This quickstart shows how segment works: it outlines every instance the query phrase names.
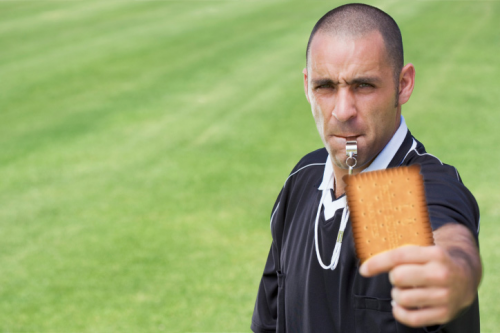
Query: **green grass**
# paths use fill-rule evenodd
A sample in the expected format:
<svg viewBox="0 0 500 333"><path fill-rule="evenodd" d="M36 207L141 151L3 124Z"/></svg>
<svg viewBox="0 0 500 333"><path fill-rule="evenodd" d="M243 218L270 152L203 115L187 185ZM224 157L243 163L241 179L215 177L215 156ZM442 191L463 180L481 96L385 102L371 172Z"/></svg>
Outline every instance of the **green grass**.
<svg viewBox="0 0 500 333"><path fill-rule="evenodd" d="M268 221L272 204L289 171L302 155L321 146L302 88L302 71L308 35L318 17L341 2L299 1L18 1L0 2L0 308L0 332L82 332L193 331L215 332L248 331L259 279L271 240ZM406 61L417 65L417 87L403 111L412 133L425 143L429 151L460 170L463 180L479 200L481 211L481 247L485 273L480 290L482 332L500 332L499 278L500 228L495 222L500 218L497 140L500 115L496 110L499 104L500 2L370 1L388 11L399 23L404 36Z"/></svg>

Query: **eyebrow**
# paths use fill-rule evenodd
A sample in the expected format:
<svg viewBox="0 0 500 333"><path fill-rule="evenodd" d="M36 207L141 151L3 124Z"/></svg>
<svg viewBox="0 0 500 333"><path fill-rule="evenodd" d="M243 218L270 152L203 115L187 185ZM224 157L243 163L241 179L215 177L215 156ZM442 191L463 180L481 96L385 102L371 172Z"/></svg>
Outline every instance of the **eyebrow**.
<svg viewBox="0 0 500 333"><path fill-rule="evenodd" d="M330 85L336 85L339 83L329 79L313 79L312 82L313 86Z"/></svg>
<svg viewBox="0 0 500 333"><path fill-rule="evenodd" d="M364 83L373 84L377 83L381 81L379 77L373 76L368 76L364 77L358 77L349 82L346 83L351 84L359 84Z"/></svg>
<svg viewBox="0 0 500 333"><path fill-rule="evenodd" d="M355 84L360 84L364 83L373 84L379 83L381 81L379 77L373 76L364 76L362 77L357 77L347 82L346 83L350 85ZM313 86L330 85L338 85L339 81L334 81L330 79L313 79L312 82Z"/></svg>

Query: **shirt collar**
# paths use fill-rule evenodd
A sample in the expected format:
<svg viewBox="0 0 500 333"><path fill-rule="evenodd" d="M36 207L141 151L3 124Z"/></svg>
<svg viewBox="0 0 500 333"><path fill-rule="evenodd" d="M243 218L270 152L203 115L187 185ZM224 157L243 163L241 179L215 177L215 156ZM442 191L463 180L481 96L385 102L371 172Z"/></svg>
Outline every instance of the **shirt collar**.
<svg viewBox="0 0 500 333"><path fill-rule="evenodd" d="M401 146L407 134L408 129L403 116L401 116L400 124L399 127L389 142L377 156L369 166L361 172L367 172L379 170L386 169L389 164ZM321 190L333 189L333 168L331 160L330 155L328 155L326 162L322 181L318 189Z"/></svg>

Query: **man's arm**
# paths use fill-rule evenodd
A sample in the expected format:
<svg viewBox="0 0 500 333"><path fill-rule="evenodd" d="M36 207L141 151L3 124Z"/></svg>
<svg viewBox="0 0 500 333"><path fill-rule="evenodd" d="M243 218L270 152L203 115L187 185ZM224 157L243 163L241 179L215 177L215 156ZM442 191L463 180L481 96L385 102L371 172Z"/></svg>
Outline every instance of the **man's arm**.
<svg viewBox="0 0 500 333"><path fill-rule="evenodd" d="M482 267L477 244L471 232L464 225L451 223L443 226L434 231L435 246L424 247L412 246L405 246L376 255L365 262L360 268L360 273L367 278L387 271L392 284L393 312L394 317L403 324L414 327L428 326L446 323L450 321L474 301L482 275Z"/></svg>
<svg viewBox="0 0 500 333"><path fill-rule="evenodd" d="M253 332L259 333L276 332L276 327L277 312L278 282L277 275L273 258L273 248L271 247L261 280L259 287L252 318L251 328Z"/></svg>

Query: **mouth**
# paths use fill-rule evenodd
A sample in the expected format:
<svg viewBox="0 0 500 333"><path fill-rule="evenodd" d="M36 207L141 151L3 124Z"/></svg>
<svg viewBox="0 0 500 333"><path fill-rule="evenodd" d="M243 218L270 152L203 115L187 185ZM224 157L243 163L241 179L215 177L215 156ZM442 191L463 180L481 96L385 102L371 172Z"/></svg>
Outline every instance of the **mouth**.
<svg viewBox="0 0 500 333"><path fill-rule="evenodd" d="M355 141L362 135L358 135L350 134L348 135L330 135L333 137L341 139L345 139L347 141Z"/></svg>

